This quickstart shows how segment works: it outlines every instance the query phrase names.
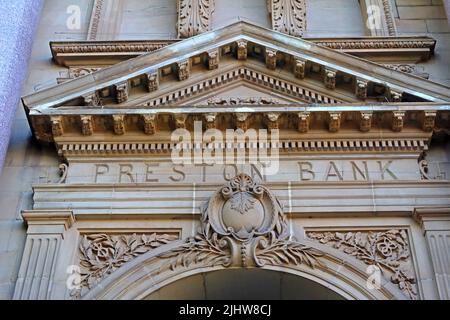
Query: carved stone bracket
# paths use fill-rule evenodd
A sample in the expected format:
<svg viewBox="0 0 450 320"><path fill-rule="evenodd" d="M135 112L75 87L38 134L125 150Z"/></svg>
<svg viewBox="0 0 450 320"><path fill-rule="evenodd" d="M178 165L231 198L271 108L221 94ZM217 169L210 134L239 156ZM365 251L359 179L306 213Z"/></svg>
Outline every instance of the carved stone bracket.
<svg viewBox="0 0 450 320"><path fill-rule="evenodd" d="M392 102L402 102L402 94L403 93L399 92L393 90L390 90L389 93L390 97Z"/></svg>
<svg viewBox="0 0 450 320"><path fill-rule="evenodd" d="M85 116L80 116L81 125L82 133L84 136L88 136L92 135L94 131L93 124L93 117L88 115L83 115Z"/></svg>
<svg viewBox="0 0 450 320"><path fill-rule="evenodd" d="M244 131L247 131L249 126L249 122L250 114L248 113L236 113L235 115L236 129L240 129Z"/></svg>
<svg viewBox="0 0 450 320"><path fill-rule="evenodd" d="M272 28L277 31L298 37L302 37L304 32L306 29L306 0L269 0L269 12L271 13L272 21Z"/></svg>
<svg viewBox="0 0 450 320"><path fill-rule="evenodd" d="M270 113L266 114L266 124L269 131L279 129L279 120L280 114L278 113Z"/></svg>
<svg viewBox="0 0 450 320"><path fill-rule="evenodd" d="M296 58L294 61L294 70L293 70L295 77L300 79L304 79L306 71L306 61L302 59Z"/></svg>
<svg viewBox="0 0 450 320"><path fill-rule="evenodd" d="M113 115L113 123L114 133L117 135L124 135L126 131L125 126L125 116L123 115Z"/></svg>
<svg viewBox="0 0 450 320"><path fill-rule="evenodd" d="M145 134L150 135L151 135L155 134L156 130L156 115L142 115L142 118L144 126L144 130Z"/></svg>
<svg viewBox="0 0 450 320"><path fill-rule="evenodd" d="M334 133L339 131L341 123L341 113L339 112L329 112L329 131Z"/></svg>
<svg viewBox="0 0 450 320"><path fill-rule="evenodd" d="M186 128L186 124L187 116L186 114L175 114L177 115L173 115L173 117L175 128L180 129L184 129Z"/></svg>
<svg viewBox="0 0 450 320"><path fill-rule="evenodd" d="M208 69L211 70L217 69L219 66L220 55L218 49L214 50L212 50L207 53L208 57Z"/></svg>
<svg viewBox="0 0 450 320"><path fill-rule="evenodd" d="M128 99L128 92L129 88L128 83L127 81L126 81L116 84L115 83L116 99L119 104L120 103L126 102Z"/></svg>
<svg viewBox="0 0 450 320"><path fill-rule="evenodd" d="M147 88L149 92L152 92L158 90L159 86L159 81L158 72L151 72L146 74L147 82Z"/></svg>
<svg viewBox="0 0 450 320"><path fill-rule="evenodd" d="M56 137L61 136L64 134L63 123L63 117L59 116L53 116L51 117L51 121L52 135Z"/></svg>
<svg viewBox="0 0 450 320"><path fill-rule="evenodd" d="M298 114L298 130L300 133L304 133L308 132L310 123L310 113L308 112L302 112Z"/></svg>
<svg viewBox="0 0 450 320"><path fill-rule="evenodd" d="M416 281L413 270L407 231L405 230L392 229L392 230L383 231L336 232L306 232L309 238L330 246L347 254L351 255L369 265L377 266L382 272L391 274L391 281L395 284L411 299L417 299L417 290L415 285Z"/></svg>
<svg viewBox="0 0 450 320"><path fill-rule="evenodd" d="M265 58L267 68L271 70L275 70L276 69L277 59L277 51L272 49L266 49L266 53Z"/></svg>
<svg viewBox="0 0 450 320"><path fill-rule="evenodd" d="M360 117L360 130L363 132L369 132L371 128L372 124L373 113L371 112L361 112Z"/></svg>
<svg viewBox="0 0 450 320"><path fill-rule="evenodd" d="M185 61L181 61L176 64L177 67L178 79L181 81L188 79L190 75L190 64L189 60L183 60Z"/></svg>
<svg viewBox="0 0 450 320"><path fill-rule="evenodd" d="M405 114L406 113L401 111L397 111L392 113L392 131L397 132L398 132L402 131L404 123Z"/></svg>
<svg viewBox="0 0 450 320"><path fill-rule="evenodd" d="M365 100L367 97L368 82L364 80L357 79L356 82L355 91L355 95L360 99Z"/></svg>
<svg viewBox="0 0 450 320"><path fill-rule="evenodd" d="M205 124L206 129L213 129L217 128L217 114L215 113L207 113L209 114L205 114L205 117L204 115L206 126Z"/></svg>
<svg viewBox="0 0 450 320"><path fill-rule="evenodd" d="M329 89L335 89L336 85L336 77L337 73L335 70L327 68L325 68L324 71L324 80L325 86Z"/></svg>
<svg viewBox="0 0 450 320"><path fill-rule="evenodd" d="M186 38L194 36L210 30L211 19L214 8L214 0L178 0L178 24L177 22L178 30L178 38Z"/></svg>
<svg viewBox="0 0 450 320"><path fill-rule="evenodd" d="M437 113L433 111L426 111L422 113L422 129L427 132L429 132L433 131L435 125Z"/></svg>
<svg viewBox="0 0 450 320"><path fill-rule="evenodd" d="M95 92L88 94L83 96L84 104L86 106L99 106L101 102L99 97L97 93Z"/></svg>
<svg viewBox="0 0 450 320"><path fill-rule="evenodd" d="M247 44L248 44L246 40L239 40L237 43L237 59L240 60L246 60L248 55Z"/></svg>

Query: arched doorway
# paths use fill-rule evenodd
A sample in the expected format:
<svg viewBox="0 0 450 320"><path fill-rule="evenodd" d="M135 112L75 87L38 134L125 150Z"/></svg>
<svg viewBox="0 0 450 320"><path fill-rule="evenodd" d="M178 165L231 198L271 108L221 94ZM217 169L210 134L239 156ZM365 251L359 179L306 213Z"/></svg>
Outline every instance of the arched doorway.
<svg viewBox="0 0 450 320"><path fill-rule="evenodd" d="M314 281L288 273L257 269L231 269L202 273L178 280L161 288L143 299L149 300L223 300L332 300L342 300L345 298L334 291Z"/></svg>

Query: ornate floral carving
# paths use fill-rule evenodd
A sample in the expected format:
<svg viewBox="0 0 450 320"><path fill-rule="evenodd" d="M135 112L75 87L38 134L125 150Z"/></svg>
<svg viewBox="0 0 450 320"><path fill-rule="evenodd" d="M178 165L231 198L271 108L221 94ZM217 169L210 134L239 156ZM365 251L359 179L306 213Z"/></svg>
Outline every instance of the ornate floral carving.
<svg viewBox="0 0 450 320"><path fill-rule="evenodd" d="M54 137L62 136L64 134L63 123L63 118L60 116L55 116L51 117L51 123L52 133Z"/></svg>
<svg viewBox="0 0 450 320"><path fill-rule="evenodd" d="M364 80L357 79L356 82L355 90L355 94L357 97L357 98L365 100L367 97L368 82Z"/></svg>
<svg viewBox="0 0 450 320"><path fill-rule="evenodd" d="M427 132L432 132L435 126L436 118L437 114L436 111L424 111L421 116L422 118L422 129Z"/></svg>
<svg viewBox="0 0 450 320"><path fill-rule="evenodd" d="M93 134L93 117L89 115L84 115L86 116L80 116L82 134L86 136L89 136Z"/></svg>
<svg viewBox="0 0 450 320"><path fill-rule="evenodd" d="M267 68L271 70L275 70L276 69L277 59L277 51L272 49L266 49L266 53L265 58Z"/></svg>
<svg viewBox="0 0 450 320"><path fill-rule="evenodd" d="M125 116L123 115L113 115L113 123L114 133L117 135L124 135L125 133Z"/></svg>
<svg viewBox="0 0 450 320"><path fill-rule="evenodd" d="M279 129L279 120L280 114L278 113L270 113L266 114L266 124L268 128L270 131L273 130Z"/></svg>
<svg viewBox="0 0 450 320"><path fill-rule="evenodd" d="M177 67L178 75L179 80L182 81L188 79L190 75L190 65L189 60L185 60L177 63Z"/></svg>
<svg viewBox="0 0 450 320"><path fill-rule="evenodd" d="M217 114L215 113L208 113L204 115L205 120L206 124L206 129L213 129L217 127Z"/></svg>
<svg viewBox="0 0 450 320"><path fill-rule="evenodd" d="M404 123L405 112L401 111L397 111L392 113L392 131L397 132L398 132L402 131Z"/></svg>
<svg viewBox="0 0 450 320"><path fill-rule="evenodd" d="M332 132L338 132L340 128L341 122L341 113L339 112L329 112L329 131Z"/></svg>
<svg viewBox="0 0 450 320"><path fill-rule="evenodd" d="M173 117L174 123L176 128L178 129L182 129L186 128L186 124L187 116L186 114L175 114Z"/></svg>
<svg viewBox="0 0 450 320"><path fill-rule="evenodd" d="M116 99L119 104L127 101L128 99L128 83L129 82L125 81L115 85L116 95Z"/></svg>
<svg viewBox="0 0 450 320"><path fill-rule="evenodd" d="M326 68L324 71L324 80L325 86L329 89L335 89L336 85L336 76L337 74L335 70L330 69Z"/></svg>
<svg viewBox="0 0 450 320"><path fill-rule="evenodd" d="M270 8L272 19L272 26L274 30L294 36L302 37L304 32L306 28L306 5L305 0L270 0Z"/></svg>
<svg viewBox="0 0 450 320"><path fill-rule="evenodd" d="M237 41L237 59L240 60L246 60L247 58L248 53L247 46L247 41L245 40L241 40Z"/></svg>
<svg viewBox="0 0 450 320"><path fill-rule="evenodd" d="M362 132L366 132L370 131L372 125L372 121L373 113L371 112L361 112L360 119L360 129Z"/></svg>
<svg viewBox="0 0 450 320"><path fill-rule="evenodd" d="M208 66L209 70L213 70L218 68L219 66L219 51L217 48L216 50L212 50L208 52Z"/></svg>
<svg viewBox="0 0 450 320"><path fill-rule="evenodd" d="M393 230L374 232L375 231L365 232L307 232L308 237L323 244L329 245L336 249L353 256L367 264L377 266L384 272L389 272L391 275L391 281L399 286L404 293L412 299L417 299L417 291L415 285L416 280L411 269L411 259L407 231L394 229Z"/></svg>
<svg viewBox="0 0 450 320"><path fill-rule="evenodd" d="M145 134L150 135L151 135L155 134L156 130L156 115L142 115L142 117L144 125L144 130Z"/></svg>
<svg viewBox="0 0 450 320"><path fill-rule="evenodd" d="M83 96L84 104L86 106L98 106L102 103L101 102L100 98L97 92L92 92L94 93L87 94Z"/></svg>
<svg viewBox="0 0 450 320"><path fill-rule="evenodd" d="M147 82L147 88L149 92L152 92L158 90L159 86L159 80L158 73L156 72L151 72L146 74Z"/></svg>
<svg viewBox="0 0 450 320"><path fill-rule="evenodd" d="M236 129L240 129L244 131L246 131L248 130L250 114L249 113L245 113L239 112L240 113L235 113L235 119Z"/></svg>
<svg viewBox="0 0 450 320"><path fill-rule="evenodd" d="M214 0L178 0L178 34L179 38L186 38L194 36L210 30L211 17L214 10Z"/></svg>
<svg viewBox="0 0 450 320"><path fill-rule="evenodd" d="M80 287L89 289L105 277L132 259L162 245L178 239L178 235L152 233L152 234L113 235L105 234L94 234L84 235L81 240L79 247L81 275ZM74 296L79 295L80 291L72 292Z"/></svg>
<svg viewBox="0 0 450 320"><path fill-rule="evenodd" d="M295 59L294 62L294 71L293 71L296 78L302 79L305 77L306 67L306 61L302 59Z"/></svg>
<svg viewBox="0 0 450 320"><path fill-rule="evenodd" d="M412 64L384 64L384 66L393 70L408 73L415 73L416 65Z"/></svg>
<svg viewBox="0 0 450 320"><path fill-rule="evenodd" d="M310 113L308 112L302 112L298 114L298 130L300 133L304 133L308 132L310 123Z"/></svg>
<svg viewBox="0 0 450 320"><path fill-rule="evenodd" d="M69 77L72 78L78 78L95 72L101 70L101 68L97 67L74 67L69 69Z"/></svg>
<svg viewBox="0 0 450 320"><path fill-rule="evenodd" d="M305 264L312 268L322 263L318 260L322 253L302 244L289 240L289 234L286 219L278 201L267 188L256 183L248 175L240 174L216 192L211 198L203 210L202 219L202 225L198 233L194 238L188 239L184 245L170 252L159 256L163 259L169 259L166 263L172 270L188 267L193 264L200 264L204 266L214 266L221 265L225 267L236 266L246 267L251 266L262 267L266 265L296 265Z"/></svg>
<svg viewBox="0 0 450 320"><path fill-rule="evenodd" d="M277 100L272 98L258 97L252 97L244 98L235 97L231 98L214 98L210 99L207 101L208 105L271 105L282 104Z"/></svg>

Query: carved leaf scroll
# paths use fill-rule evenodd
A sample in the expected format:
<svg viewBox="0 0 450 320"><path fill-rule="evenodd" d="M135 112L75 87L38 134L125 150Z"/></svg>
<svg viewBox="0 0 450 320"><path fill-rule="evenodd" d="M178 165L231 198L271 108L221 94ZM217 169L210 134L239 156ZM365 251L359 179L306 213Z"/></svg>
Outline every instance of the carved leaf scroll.
<svg viewBox="0 0 450 320"><path fill-rule="evenodd" d="M306 5L305 0L270 0L270 8L272 19L272 28L277 31L294 36L298 37L302 37L304 32L306 29Z"/></svg>
<svg viewBox="0 0 450 320"><path fill-rule="evenodd" d="M210 30L211 17L214 10L214 0L178 0L178 34L179 38L186 38L194 36Z"/></svg>
<svg viewBox="0 0 450 320"><path fill-rule="evenodd" d="M372 231L366 232L308 232L308 237L323 244L329 245L364 262L365 264L378 266L383 272L391 273L391 281L399 286L404 293L412 299L417 299L417 291L415 285L416 280L411 269L411 259L407 231L394 229L392 230L382 231L376 232Z"/></svg>

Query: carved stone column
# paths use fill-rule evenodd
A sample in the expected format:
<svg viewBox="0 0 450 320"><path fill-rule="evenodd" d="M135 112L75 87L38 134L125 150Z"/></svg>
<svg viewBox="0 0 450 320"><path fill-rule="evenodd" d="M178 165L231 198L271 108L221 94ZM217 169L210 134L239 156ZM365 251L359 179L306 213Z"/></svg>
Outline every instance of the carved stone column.
<svg viewBox="0 0 450 320"><path fill-rule="evenodd" d="M177 4L178 12L178 24L177 22L178 36L180 38L187 38L206 32L210 30L211 21L211 17L214 10L214 0L178 0Z"/></svg>
<svg viewBox="0 0 450 320"><path fill-rule="evenodd" d="M27 74L28 66L28 62L31 52L35 29L38 23L43 2L42 0L17 0L15 1L3 1L0 13L1 46L0 67L0 107L0 171L1 171L7 150L13 121L17 104L19 103L23 82Z"/></svg>
<svg viewBox="0 0 450 320"><path fill-rule="evenodd" d="M450 300L450 208L421 208L415 210L415 218L421 225L424 231L431 258L440 299L445 300Z"/></svg>
<svg viewBox="0 0 450 320"><path fill-rule="evenodd" d="M304 32L306 29L306 0L269 0L268 4L272 19L272 28L277 31L298 37L302 37Z"/></svg>
<svg viewBox="0 0 450 320"><path fill-rule="evenodd" d="M28 223L27 237L13 297L14 300L47 300L52 298L51 296L54 276L59 254L61 243L63 239L65 231L70 228L74 221L73 213L69 211L27 211L22 213L23 218Z"/></svg>

